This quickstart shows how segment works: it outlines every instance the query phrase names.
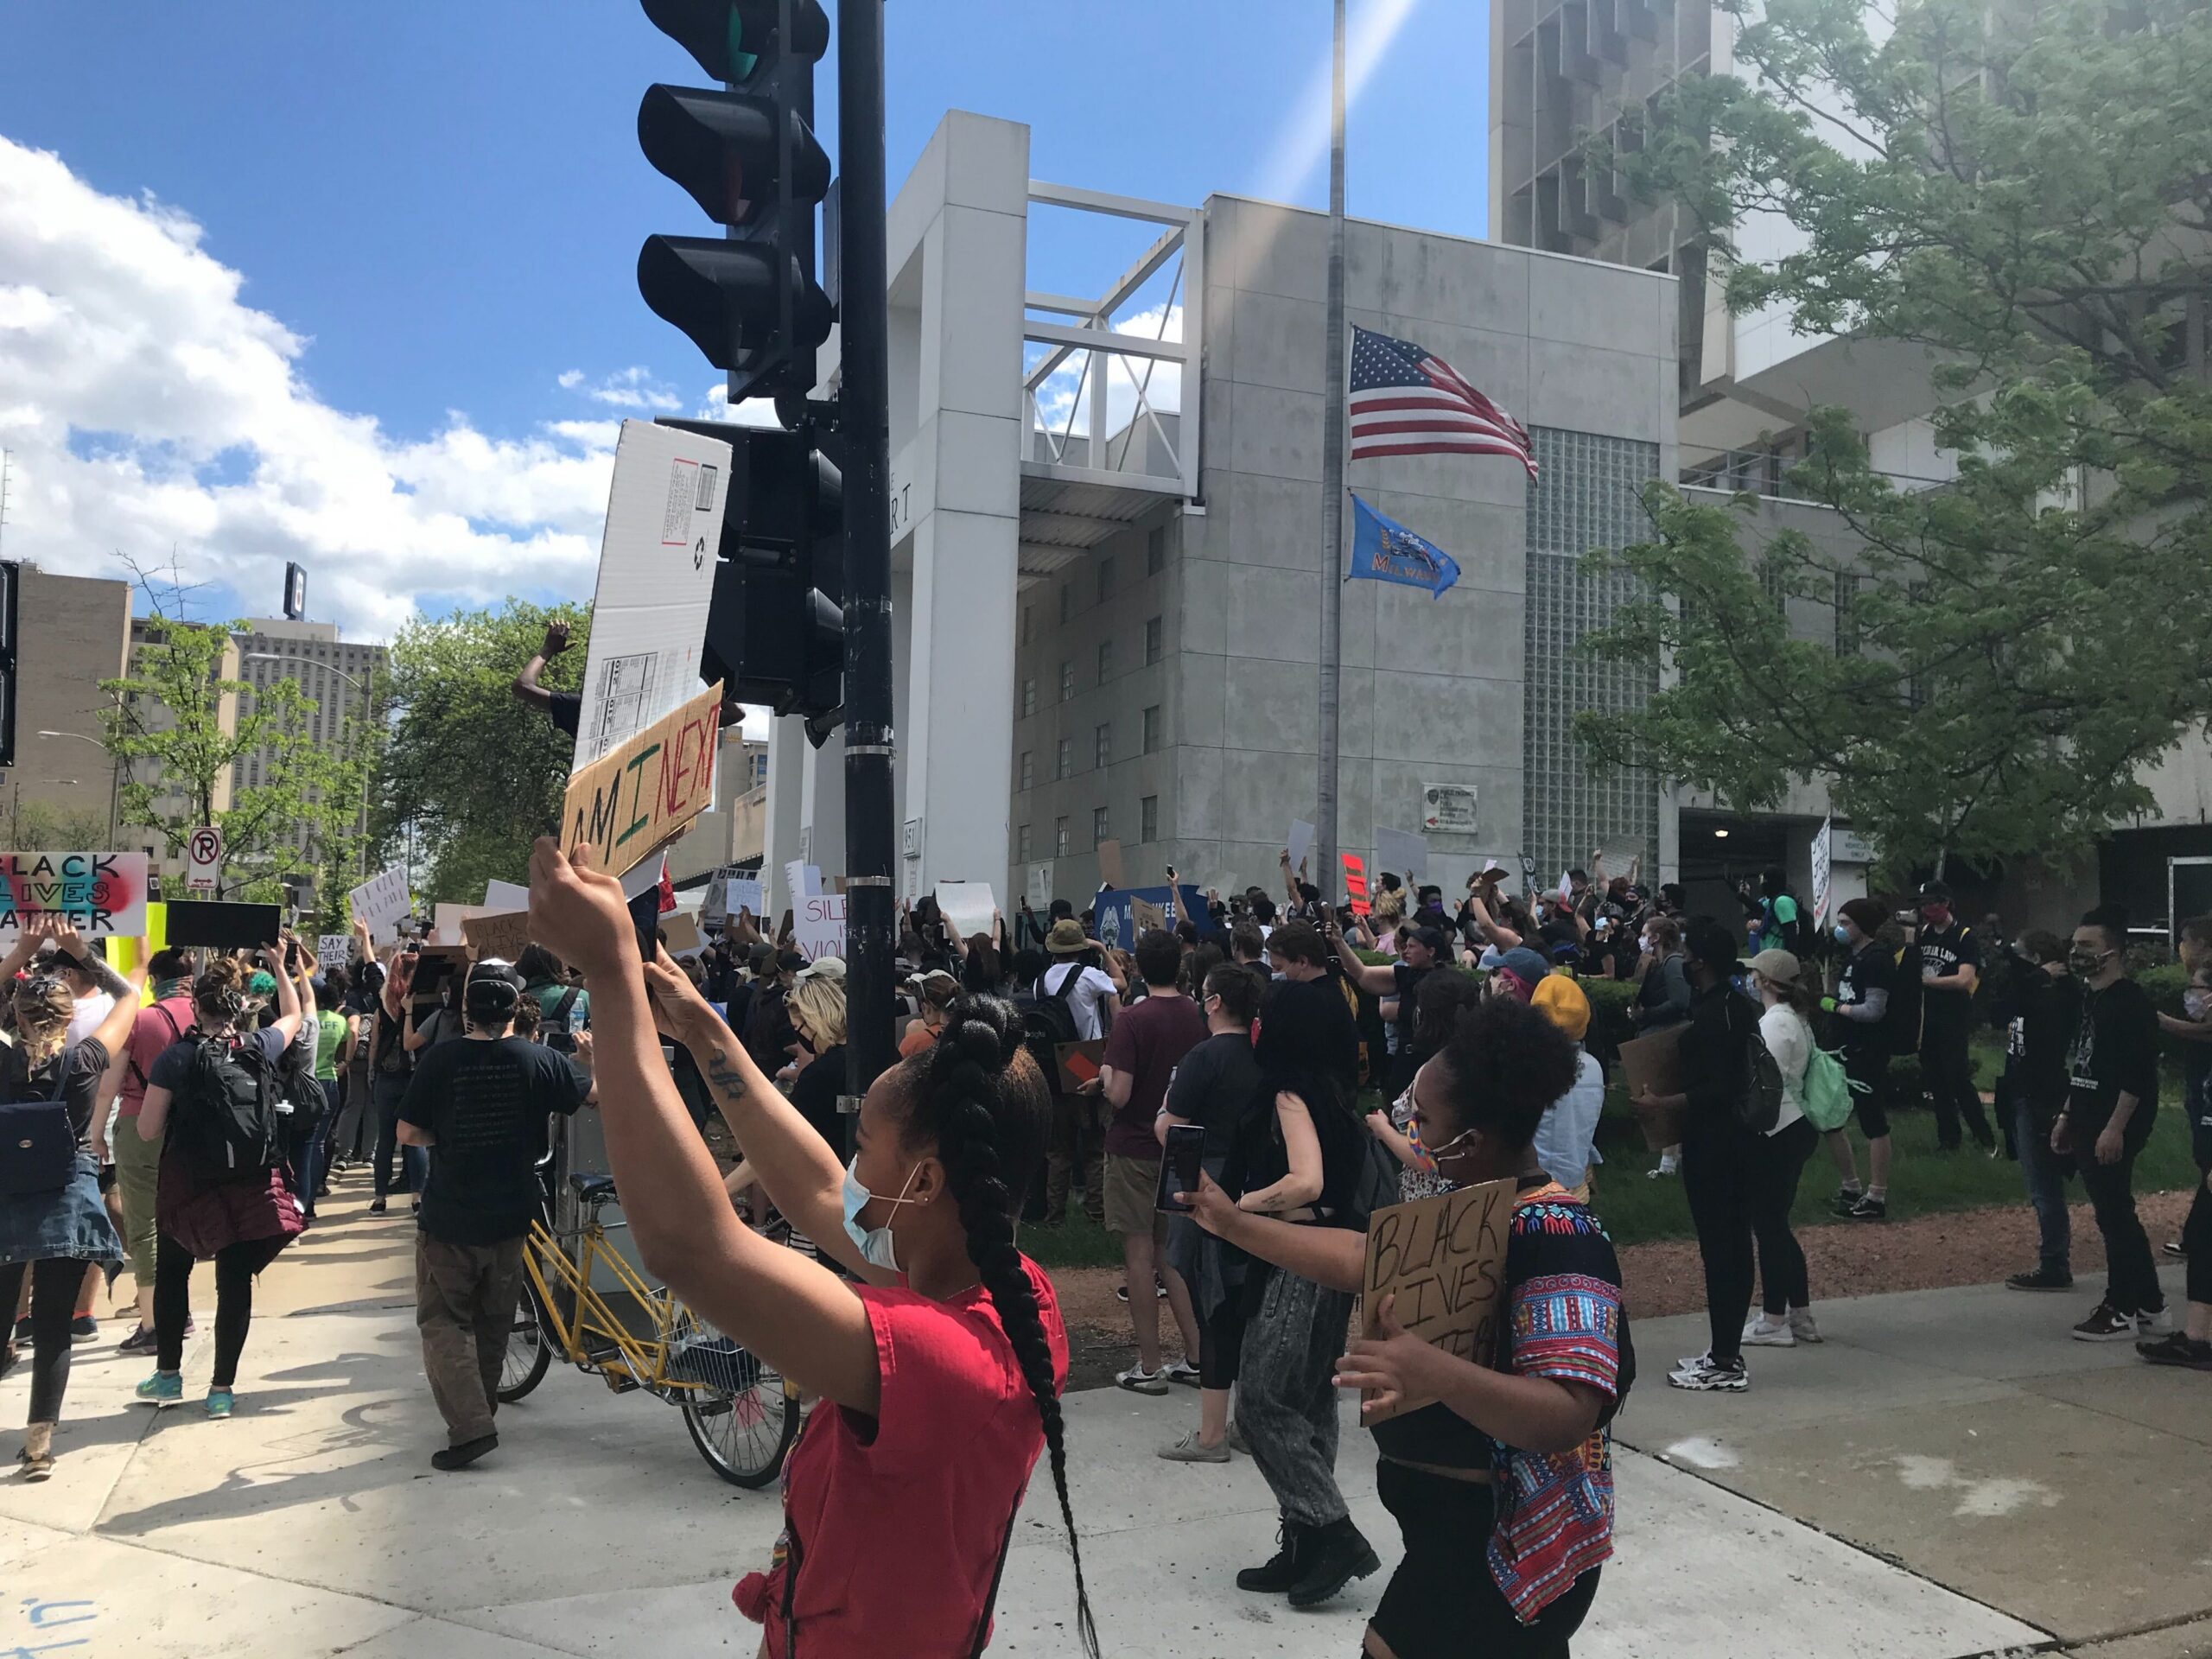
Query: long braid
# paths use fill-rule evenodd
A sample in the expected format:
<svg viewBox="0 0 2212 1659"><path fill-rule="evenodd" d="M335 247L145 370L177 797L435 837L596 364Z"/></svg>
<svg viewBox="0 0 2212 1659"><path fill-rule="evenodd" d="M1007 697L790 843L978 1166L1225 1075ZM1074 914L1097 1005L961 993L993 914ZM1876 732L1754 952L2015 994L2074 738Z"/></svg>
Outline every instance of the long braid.
<svg viewBox="0 0 2212 1659"><path fill-rule="evenodd" d="M1028 1065L1010 1008L997 998L963 995L953 1003L938 1041L929 1052L924 1077L925 1106L958 1210L969 1257L991 1299L1031 1392L1044 1430L1050 1469L1067 1532L1077 1596L1077 1631L1086 1655L1098 1659L1100 1649L1084 1574L1067 1481L1064 1421L1050 1346L1042 1324L1033 1286L1014 1240L1014 1199L1002 1166L1001 1120L993 1108L1012 1094L1006 1074L1009 1064ZM1036 1125L1009 1124L1015 1144L1007 1149L1020 1185L1035 1160Z"/></svg>

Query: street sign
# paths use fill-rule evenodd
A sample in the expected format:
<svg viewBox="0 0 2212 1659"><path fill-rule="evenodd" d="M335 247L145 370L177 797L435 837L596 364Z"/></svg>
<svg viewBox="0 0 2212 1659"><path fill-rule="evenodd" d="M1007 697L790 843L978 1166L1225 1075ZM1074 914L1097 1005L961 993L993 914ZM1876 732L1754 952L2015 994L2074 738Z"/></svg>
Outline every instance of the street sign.
<svg viewBox="0 0 2212 1659"><path fill-rule="evenodd" d="M218 889L219 868L224 843L219 830L211 825L194 829L188 841L187 890L192 893L214 893Z"/></svg>

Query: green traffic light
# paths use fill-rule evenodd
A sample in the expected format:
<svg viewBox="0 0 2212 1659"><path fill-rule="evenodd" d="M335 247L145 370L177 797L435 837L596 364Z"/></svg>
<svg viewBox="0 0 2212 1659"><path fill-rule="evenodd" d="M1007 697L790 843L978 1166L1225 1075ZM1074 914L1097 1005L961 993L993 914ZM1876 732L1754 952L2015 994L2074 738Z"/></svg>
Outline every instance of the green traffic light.
<svg viewBox="0 0 2212 1659"><path fill-rule="evenodd" d="M734 4L729 10L728 20L728 54L734 82L742 82L750 79L757 67L758 56L745 50L743 43L744 26L742 14Z"/></svg>

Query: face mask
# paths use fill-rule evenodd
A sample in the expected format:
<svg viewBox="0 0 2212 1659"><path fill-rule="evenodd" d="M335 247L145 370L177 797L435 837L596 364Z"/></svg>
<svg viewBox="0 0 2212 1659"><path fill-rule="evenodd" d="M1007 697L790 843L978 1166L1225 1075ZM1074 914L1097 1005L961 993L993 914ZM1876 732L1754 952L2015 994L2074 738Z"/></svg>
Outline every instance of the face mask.
<svg viewBox="0 0 2212 1659"><path fill-rule="evenodd" d="M2069 955L2069 968L2077 976L2086 978L2094 976L2112 953L2108 951L2101 953L2075 950Z"/></svg>
<svg viewBox="0 0 2212 1659"><path fill-rule="evenodd" d="M842 1187L843 1227L849 1236L868 1263L897 1272L894 1235L887 1225L870 1230L859 1224L860 1213L874 1197L861 1184L856 1174L857 1152L846 1169ZM911 1171L899 1197L887 1200L894 1209L899 1205L919 1202L905 1196L919 1168L918 1164Z"/></svg>
<svg viewBox="0 0 2212 1659"><path fill-rule="evenodd" d="M1952 918L1949 906L1924 906L1920 912L1923 922L1940 929L1948 925Z"/></svg>
<svg viewBox="0 0 2212 1659"><path fill-rule="evenodd" d="M1838 924L1832 929L1834 938L1840 943L1849 946L1853 942L1852 934L1845 925Z"/></svg>

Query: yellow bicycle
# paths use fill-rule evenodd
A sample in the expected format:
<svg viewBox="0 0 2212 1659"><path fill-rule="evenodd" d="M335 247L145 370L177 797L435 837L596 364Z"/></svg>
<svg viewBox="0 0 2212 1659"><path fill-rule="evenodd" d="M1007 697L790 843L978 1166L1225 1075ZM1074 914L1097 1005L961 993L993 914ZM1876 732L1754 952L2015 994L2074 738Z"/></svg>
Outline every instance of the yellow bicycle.
<svg viewBox="0 0 2212 1659"><path fill-rule="evenodd" d="M609 1227L599 1212L618 1198L612 1177L578 1173L568 1179L580 1214L574 1230L557 1230L543 1222L532 1224L524 1259L526 1282L505 1358L499 1397L504 1403L520 1400L541 1382L556 1352L582 1371L600 1376L618 1394L641 1389L678 1405L694 1444L710 1468L723 1479L748 1489L766 1486L776 1478L801 1426L801 1402L793 1384L685 1306L665 1287L651 1287L608 1239ZM596 1281L603 1271L614 1282L603 1291Z"/></svg>

